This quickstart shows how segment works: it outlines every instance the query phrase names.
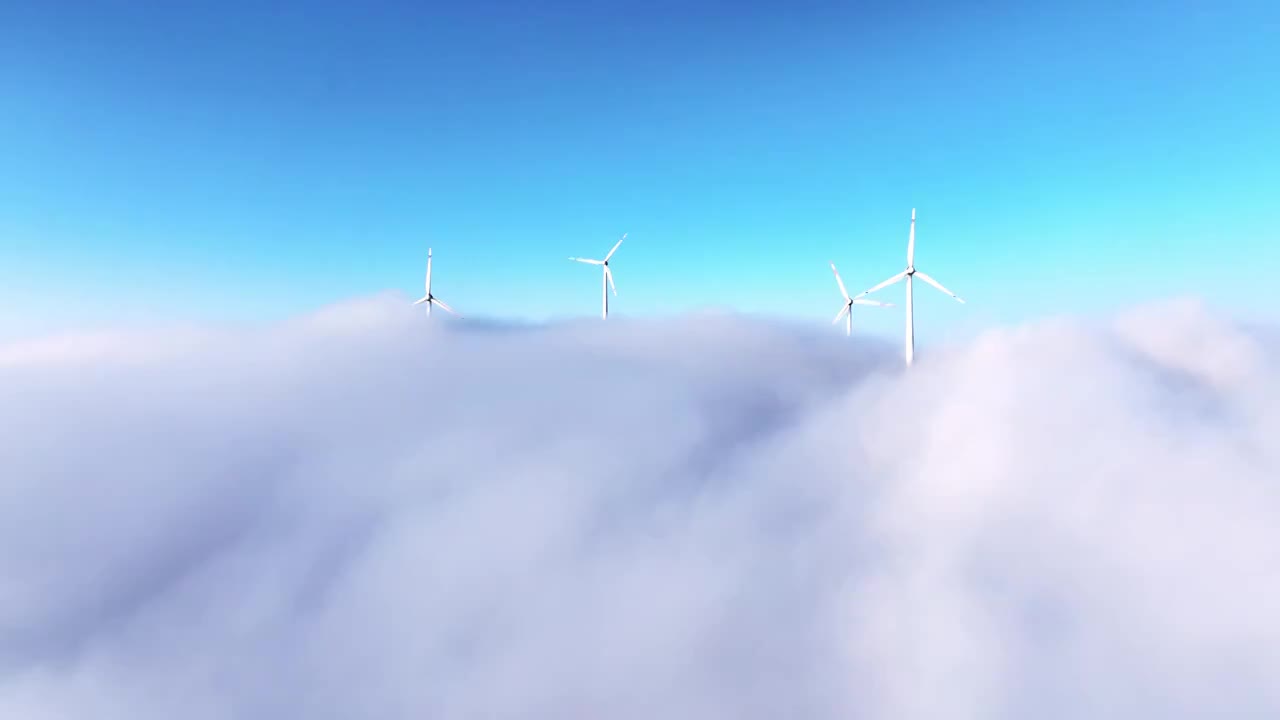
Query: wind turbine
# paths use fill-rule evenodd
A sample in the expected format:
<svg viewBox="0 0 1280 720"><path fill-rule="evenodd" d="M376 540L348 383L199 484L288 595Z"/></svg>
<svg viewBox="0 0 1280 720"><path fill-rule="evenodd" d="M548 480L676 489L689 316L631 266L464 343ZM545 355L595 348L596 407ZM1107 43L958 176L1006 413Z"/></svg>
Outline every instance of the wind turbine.
<svg viewBox="0 0 1280 720"><path fill-rule="evenodd" d="M861 305L867 305L885 307L893 307L892 303L882 303L877 301L858 298L851 298L847 292L846 288L833 262L830 264L841 293L845 300L845 302L837 316L833 319L832 324L834 324L844 317L846 321L846 335L851 336L851 327L852 305L856 304Z"/></svg>
<svg viewBox="0 0 1280 720"><path fill-rule="evenodd" d="M913 277L917 277L963 304L965 301L928 275L917 270L914 265L914 251L916 211L913 207L912 213L907 255L907 266L904 271L859 294L858 298L891 285L905 278L906 282L906 321L905 354L906 365L911 366L913 362L914 346L913 314L912 305L913 296L912 283Z"/></svg>
<svg viewBox="0 0 1280 720"><path fill-rule="evenodd" d="M414 302L413 305L418 305L423 303L427 303L428 316L432 315L432 305L438 305L444 310L456 316L461 317L458 313L445 303L433 295L431 291L432 261L432 249L429 247L427 266L425 280L425 295L420 299Z"/></svg>
<svg viewBox="0 0 1280 720"><path fill-rule="evenodd" d="M617 295L609 263L610 259L627 236L625 232L603 260L569 257L570 260L603 267L602 292L602 319L607 319L608 313L608 294L611 287L615 296Z"/></svg>

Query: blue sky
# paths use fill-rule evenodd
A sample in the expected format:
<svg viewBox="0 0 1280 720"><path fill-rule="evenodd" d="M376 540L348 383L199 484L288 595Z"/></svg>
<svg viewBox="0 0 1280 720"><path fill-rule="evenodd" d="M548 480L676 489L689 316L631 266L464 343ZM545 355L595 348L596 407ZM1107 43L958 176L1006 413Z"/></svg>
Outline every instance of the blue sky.
<svg viewBox="0 0 1280 720"><path fill-rule="evenodd" d="M1226 311L1255 316L1277 306L1280 227L1280 6L1273 2L891 3L582 2L578 3L217 3L2 3L0 22L0 338L123 323L265 321L383 289L419 290L427 246L436 248L438 294L468 315L538 319L597 313L600 279L568 255L597 256L628 231L615 263L618 314L668 313L714 305L828 323L841 302L826 263L834 259L851 288L864 288L902 269L911 207L919 210L917 265L969 300L963 307L924 287L916 293L920 341L1063 311L1092 313L1171 295L1200 293ZM863 332L900 335L901 312L862 307L854 319Z"/></svg>

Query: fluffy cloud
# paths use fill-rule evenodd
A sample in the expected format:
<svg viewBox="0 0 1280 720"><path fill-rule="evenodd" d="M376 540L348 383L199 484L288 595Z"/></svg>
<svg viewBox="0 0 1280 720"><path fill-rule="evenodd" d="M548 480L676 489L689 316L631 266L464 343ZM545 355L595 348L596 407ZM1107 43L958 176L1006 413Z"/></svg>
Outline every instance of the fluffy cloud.
<svg viewBox="0 0 1280 720"><path fill-rule="evenodd" d="M769 718L1276 717L1280 698L1280 358L1271 339L1227 324L1192 302L1142 308L1106 324L1059 320L990 332L965 345L928 351L904 374L895 348L728 315L522 328L428 322L392 296L341 305L273 328L67 338L0 349L0 717L29 718Z"/></svg>

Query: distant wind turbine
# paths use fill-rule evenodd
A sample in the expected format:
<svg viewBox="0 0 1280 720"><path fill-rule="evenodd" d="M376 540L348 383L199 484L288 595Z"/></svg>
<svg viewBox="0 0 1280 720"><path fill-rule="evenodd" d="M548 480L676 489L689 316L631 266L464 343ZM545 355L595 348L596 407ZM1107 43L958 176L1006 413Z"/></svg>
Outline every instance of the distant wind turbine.
<svg viewBox="0 0 1280 720"><path fill-rule="evenodd" d="M432 249L429 247L427 266L425 280L425 295L420 299L414 302L413 305L418 305L423 303L427 303L428 316L432 315L432 305L438 305L444 310L456 316L461 317L458 313L445 303L433 295L431 291L432 267Z"/></svg>
<svg viewBox="0 0 1280 720"><path fill-rule="evenodd" d="M912 278L917 277L963 304L964 300L943 286L931 277L924 273L916 270L914 266L914 251L916 211L913 207L912 213L907 255L907 266L904 271L859 294L858 298L891 285L905 278L906 282L906 318L905 359L907 367L912 365L914 352L913 305Z"/></svg>
<svg viewBox="0 0 1280 720"><path fill-rule="evenodd" d="M624 233L603 260L569 257L570 260L603 267L602 292L602 319L608 319L608 294L611 287L615 296L617 295L611 270L609 266L609 261L628 234Z"/></svg>
<svg viewBox="0 0 1280 720"><path fill-rule="evenodd" d="M846 321L846 335L851 336L851 326L852 304L886 307L893 307L892 303L882 303L877 301L864 299L860 297L855 299L850 297L833 261L830 264L841 293L845 300L845 302L837 316L833 319L832 324L834 324L844 317Z"/></svg>

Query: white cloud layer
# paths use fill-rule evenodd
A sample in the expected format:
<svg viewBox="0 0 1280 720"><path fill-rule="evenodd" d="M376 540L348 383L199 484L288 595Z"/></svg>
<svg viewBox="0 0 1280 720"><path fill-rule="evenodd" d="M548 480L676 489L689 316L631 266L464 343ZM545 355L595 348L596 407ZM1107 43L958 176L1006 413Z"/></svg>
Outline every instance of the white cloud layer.
<svg viewBox="0 0 1280 720"><path fill-rule="evenodd" d="M115 720L257 718L1145 718L1280 717L1280 359L1270 338L1232 326L1190 302L1141 309L1104 326L1064 320L990 332L965 345L922 353L911 374L902 373L897 349L725 315L506 329L430 323L389 296L346 304L266 330L72 338L0 349L0 717Z"/></svg>

